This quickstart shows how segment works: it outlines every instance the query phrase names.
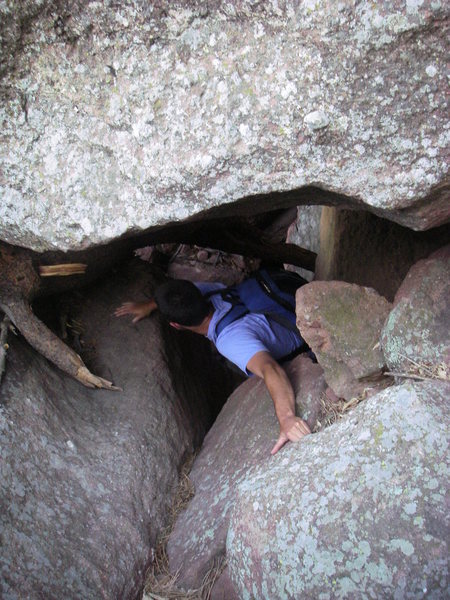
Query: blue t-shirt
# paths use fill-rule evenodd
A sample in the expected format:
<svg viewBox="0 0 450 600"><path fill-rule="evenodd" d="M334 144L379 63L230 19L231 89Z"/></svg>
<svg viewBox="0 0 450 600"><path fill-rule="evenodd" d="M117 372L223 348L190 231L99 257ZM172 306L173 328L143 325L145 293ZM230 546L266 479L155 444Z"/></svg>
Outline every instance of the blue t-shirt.
<svg viewBox="0 0 450 600"><path fill-rule="evenodd" d="M238 319L224 328L217 337L215 331L218 322L230 308L230 303L223 300L218 293L209 298L215 310L208 329L207 337L213 342L220 353L240 368L244 373L249 374L246 368L249 361L257 352L264 351L269 352L275 360L288 355L301 346L304 342L299 333L290 330L260 314L250 313ZM227 287L221 283L195 282L199 290L204 294L213 290Z"/></svg>

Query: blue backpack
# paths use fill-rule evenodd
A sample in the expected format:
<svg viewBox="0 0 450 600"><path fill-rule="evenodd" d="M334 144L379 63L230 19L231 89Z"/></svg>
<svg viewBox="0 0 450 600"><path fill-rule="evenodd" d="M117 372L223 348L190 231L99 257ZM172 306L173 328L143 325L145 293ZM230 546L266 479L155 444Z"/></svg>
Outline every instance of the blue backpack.
<svg viewBox="0 0 450 600"><path fill-rule="evenodd" d="M223 300L231 304L230 310L218 321L215 329L216 335L220 334L224 328L238 319L249 313L255 313L262 314L290 330L298 332L296 325L295 300L295 290L308 282L296 273L282 270L272 271L261 269L236 286L211 291L203 295L207 298L219 294Z"/></svg>

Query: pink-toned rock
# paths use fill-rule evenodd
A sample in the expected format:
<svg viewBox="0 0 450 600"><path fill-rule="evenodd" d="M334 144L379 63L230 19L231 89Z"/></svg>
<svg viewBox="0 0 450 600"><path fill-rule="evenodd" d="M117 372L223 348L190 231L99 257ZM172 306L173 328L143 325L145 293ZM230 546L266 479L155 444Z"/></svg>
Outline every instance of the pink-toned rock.
<svg viewBox="0 0 450 600"><path fill-rule="evenodd" d="M230 577L228 568L227 566L214 585L211 591L210 600L242 600L236 589Z"/></svg>
<svg viewBox="0 0 450 600"><path fill-rule="evenodd" d="M279 432L272 401L262 380L254 377L244 382L230 397L206 438L202 449L194 465L190 476L197 492L185 512L181 514L169 539L168 550L171 572L179 572L178 584L186 588L194 588L200 585L205 574L214 558L224 553L230 513L233 506L237 486L248 477L254 468L269 466L274 459L270 454ZM297 413L308 421L311 429L315 428L321 406L321 396L325 392L326 386L321 367L313 362L304 354L287 364L286 369L296 393ZM283 447L276 456L283 455Z"/></svg>
<svg viewBox="0 0 450 600"><path fill-rule="evenodd" d="M312 349L324 371L325 379L334 392L340 397L350 399L362 393L374 393L388 382L381 376L384 360L380 347L379 340L382 328L391 307L390 303L373 289L336 281L329 282L317 281L304 286L297 291L297 325L303 337Z"/></svg>
<svg viewBox="0 0 450 600"><path fill-rule="evenodd" d="M450 244L427 258L416 263L410 270L395 296L394 307L385 324L381 337L383 350L389 368L394 371L409 371L419 364L434 368L441 364L450 367L450 344L448 331L450 320Z"/></svg>
<svg viewBox="0 0 450 600"><path fill-rule="evenodd" d="M440 600L448 597L448 549L449 527L447 490L449 469L448 434L450 419L448 408L449 386L444 382L408 382L389 388L363 402L343 418L314 436L307 437L303 444L288 447L283 456L253 471L237 489L227 537L227 556L229 575L241 598L247 600L291 600L428 599Z"/></svg>

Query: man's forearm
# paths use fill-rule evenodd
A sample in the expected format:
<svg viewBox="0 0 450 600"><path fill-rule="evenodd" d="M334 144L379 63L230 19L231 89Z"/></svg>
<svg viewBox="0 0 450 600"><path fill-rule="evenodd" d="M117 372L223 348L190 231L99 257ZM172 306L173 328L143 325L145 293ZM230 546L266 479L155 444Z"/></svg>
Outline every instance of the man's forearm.
<svg viewBox="0 0 450 600"><path fill-rule="evenodd" d="M291 384L283 368L274 362L267 365L263 371L263 378L273 401L275 410L280 426L288 417L295 417L295 395Z"/></svg>
<svg viewBox="0 0 450 600"><path fill-rule="evenodd" d="M247 365L247 369L253 373L264 379L266 385L274 403L275 410L280 426L280 435L271 453L274 454L288 441L297 441L310 432L307 423L300 418L295 416L295 396L294 391L285 371L267 352L259 352L253 356Z"/></svg>

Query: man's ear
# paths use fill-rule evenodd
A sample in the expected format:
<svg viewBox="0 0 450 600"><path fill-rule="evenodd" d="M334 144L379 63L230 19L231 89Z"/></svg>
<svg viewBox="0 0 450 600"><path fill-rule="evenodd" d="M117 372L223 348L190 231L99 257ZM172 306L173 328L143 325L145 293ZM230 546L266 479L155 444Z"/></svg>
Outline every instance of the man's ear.
<svg viewBox="0 0 450 600"><path fill-rule="evenodd" d="M169 322L170 326L178 330L184 329L183 328L183 326L175 322Z"/></svg>

